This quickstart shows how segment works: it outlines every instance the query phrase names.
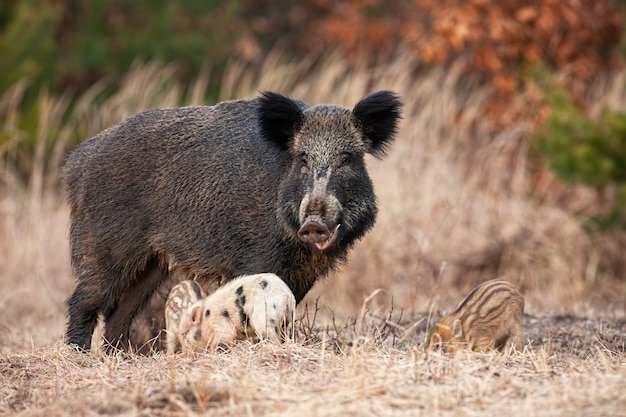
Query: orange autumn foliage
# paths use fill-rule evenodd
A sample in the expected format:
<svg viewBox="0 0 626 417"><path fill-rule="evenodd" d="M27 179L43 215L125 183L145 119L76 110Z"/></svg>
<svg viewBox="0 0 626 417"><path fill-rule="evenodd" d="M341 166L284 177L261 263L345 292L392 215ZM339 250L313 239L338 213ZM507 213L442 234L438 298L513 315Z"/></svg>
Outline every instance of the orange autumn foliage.
<svg viewBox="0 0 626 417"><path fill-rule="evenodd" d="M317 0L308 10L307 27L299 45L305 50L341 48L351 57L367 55L375 59L383 59L392 54L400 44L406 44L418 62L441 65L460 64L463 70L479 74L482 79L494 86L499 94L490 106L489 113L503 119L495 123L500 125L511 121L516 116L506 115L508 104L522 82L522 72L530 66L540 64L557 71L573 85L583 85L591 81L595 76L615 69L619 64L618 50L623 24L623 13L620 6L608 0L587 1L575 0L417 0L410 1L365 0Z"/></svg>

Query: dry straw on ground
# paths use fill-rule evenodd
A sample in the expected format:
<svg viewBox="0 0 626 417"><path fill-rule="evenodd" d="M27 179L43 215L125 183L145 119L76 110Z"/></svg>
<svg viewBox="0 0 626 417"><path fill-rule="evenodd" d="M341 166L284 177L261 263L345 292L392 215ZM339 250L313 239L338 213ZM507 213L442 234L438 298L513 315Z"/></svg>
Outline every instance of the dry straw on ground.
<svg viewBox="0 0 626 417"><path fill-rule="evenodd" d="M589 339L590 352L577 357L575 349L567 348L555 353L547 343L535 349L529 345L523 353L489 354L460 353L453 357L422 351L417 340L399 348L385 346L375 339L367 339L357 347L347 345L333 347L329 340L324 339L309 343L289 342L282 345L242 343L230 351L195 355L155 356L104 356L98 353L82 354L57 344L35 347L19 353L4 348L0 353L0 371L4 380L0 388L0 413L7 415L34 416L76 415L211 416L274 415L278 416L393 415L469 415L616 416L623 412L626 400L623 382L626 377L623 334L619 353L603 347L593 332L585 332L582 336Z"/></svg>
<svg viewBox="0 0 626 417"><path fill-rule="evenodd" d="M523 122L495 135L481 125L481 108L491 93L453 72L434 71L417 76L409 72L402 57L374 69L358 68L347 70L338 56L327 57L316 72L309 71L309 63L280 64L277 56L270 56L257 76L233 63L224 82L223 98L255 95L257 90L279 90L312 103L333 102L350 106L367 93L382 88L398 91L407 103L399 139L385 161L368 160L381 207L377 227L352 251L348 265L317 287L299 309L298 340L281 345L241 343L230 351L200 355L104 356L97 350L83 355L63 346L64 301L73 289L67 244L68 209L53 187L68 136L61 135L50 160L43 164L43 149L34 160L31 184L22 184L3 161L0 165L0 294L0 415L32 416L99 415L147 416L244 415L292 416L371 415L474 415L617 416L626 411L626 363L625 282L598 274L599 251L572 215L545 200L538 202L529 197L527 164L528 134ZM527 342L524 352L478 354L462 353L452 357L422 351L427 328L445 311L449 311L474 284L499 275L519 285L527 300L525 323ZM73 117L61 123L58 116L64 103L42 94L40 105L50 110L38 140L45 140L45 131L82 131L87 136L135 112L151 107L175 106L182 90L169 80L170 67L146 66L131 70L123 90L97 109L92 102L98 86L80 98ZM19 98L19 87L1 101L3 132L13 132L9 110ZM200 78L185 101L197 103L205 87ZM605 96L612 106L624 105L614 94Z"/></svg>

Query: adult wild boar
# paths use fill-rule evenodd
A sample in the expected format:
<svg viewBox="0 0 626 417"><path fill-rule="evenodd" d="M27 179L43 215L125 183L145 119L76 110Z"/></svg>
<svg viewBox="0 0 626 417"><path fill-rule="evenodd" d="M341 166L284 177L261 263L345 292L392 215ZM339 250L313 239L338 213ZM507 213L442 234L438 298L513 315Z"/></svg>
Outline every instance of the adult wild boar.
<svg viewBox="0 0 626 417"><path fill-rule="evenodd" d="M281 276L299 302L318 279L346 260L348 249L373 226L377 211L372 184L364 163L366 152L381 158L395 137L402 103L394 93L382 90L363 99L351 110L335 105L308 105L269 91L254 99L224 102L211 107L203 106L151 110L139 113L85 141L68 159L64 169L64 180L70 208L70 239L72 268L77 282L74 293L69 297L66 342L88 350L99 315L105 320L105 339L113 346L128 348L129 324L163 281L173 275L209 283L224 282L237 276L268 272Z"/></svg>

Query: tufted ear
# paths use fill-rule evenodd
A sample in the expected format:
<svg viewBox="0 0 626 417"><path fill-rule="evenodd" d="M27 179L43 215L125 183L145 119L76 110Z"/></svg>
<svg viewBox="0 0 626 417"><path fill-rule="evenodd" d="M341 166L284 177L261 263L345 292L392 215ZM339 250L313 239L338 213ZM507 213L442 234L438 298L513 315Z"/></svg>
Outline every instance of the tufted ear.
<svg viewBox="0 0 626 417"><path fill-rule="evenodd" d="M398 128L398 124L401 117L401 111L402 103L398 95L390 91L379 91L364 98L355 105L353 112L357 127L362 130L364 137L370 142L370 148L369 152L376 157L380 157L384 156L388 147L395 138Z"/></svg>
<svg viewBox="0 0 626 417"><path fill-rule="evenodd" d="M297 102L289 98L273 92L262 92L259 98L258 116L260 125L261 133L265 140L275 144L280 149L286 150L292 142L295 134L301 126L304 120L304 114Z"/></svg>

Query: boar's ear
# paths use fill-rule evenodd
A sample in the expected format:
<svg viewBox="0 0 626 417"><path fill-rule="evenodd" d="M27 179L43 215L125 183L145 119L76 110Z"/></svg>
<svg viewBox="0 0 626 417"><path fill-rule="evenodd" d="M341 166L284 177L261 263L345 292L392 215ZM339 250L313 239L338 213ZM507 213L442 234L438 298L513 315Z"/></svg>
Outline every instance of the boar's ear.
<svg viewBox="0 0 626 417"><path fill-rule="evenodd" d="M353 110L353 114L356 120L356 125L362 131L364 136L370 143L370 148L369 152L376 157L383 157L388 147L394 139L397 132L399 120L401 117L401 111L402 103L398 95L390 91L379 91L364 98L356 104Z"/></svg>
<svg viewBox="0 0 626 417"><path fill-rule="evenodd" d="M262 92L259 98L258 116L260 125L261 133L264 139L276 145L283 150L288 149L293 140L295 134L301 126L304 120L304 115L302 110L298 104L293 100L279 94L271 92Z"/></svg>

